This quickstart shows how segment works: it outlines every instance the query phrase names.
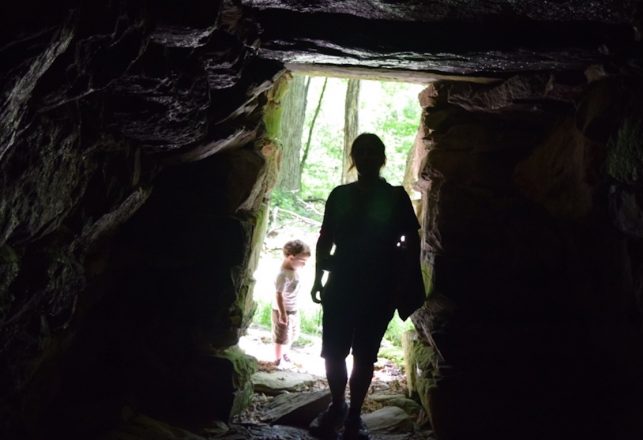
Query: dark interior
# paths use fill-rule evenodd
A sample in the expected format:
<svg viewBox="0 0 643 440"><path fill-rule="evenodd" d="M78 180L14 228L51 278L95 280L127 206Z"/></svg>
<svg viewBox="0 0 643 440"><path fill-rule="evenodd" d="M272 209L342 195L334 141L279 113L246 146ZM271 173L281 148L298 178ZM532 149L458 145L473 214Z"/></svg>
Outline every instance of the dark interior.
<svg viewBox="0 0 643 440"><path fill-rule="evenodd" d="M252 317L252 277L278 163L264 116L279 104L276 90L287 81L288 71L423 82L421 144L416 150L423 262L432 274L427 303L412 317L427 355L420 369L425 391L421 397L437 439L643 439L642 321L643 257L643 90L641 32L643 8L638 1L437 0L432 2L360 0L342 2L290 0L64 1L21 0L0 5L0 382L0 437L7 439L96 439L136 411L195 432L215 420L227 421L245 405L252 393L250 360L234 347Z"/></svg>

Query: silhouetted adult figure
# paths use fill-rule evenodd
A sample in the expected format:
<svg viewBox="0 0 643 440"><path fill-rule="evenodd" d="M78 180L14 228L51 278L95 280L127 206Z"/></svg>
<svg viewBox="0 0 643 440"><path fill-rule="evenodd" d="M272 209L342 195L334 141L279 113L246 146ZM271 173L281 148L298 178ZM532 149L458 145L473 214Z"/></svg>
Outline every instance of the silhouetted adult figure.
<svg viewBox="0 0 643 440"><path fill-rule="evenodd" d="M351 160L358 173L358 181L334 188L327 199L323 221L316 249L316 275L311 294L313 301L323 306L322 356L325 360L326 373L332 397L332 404L311 424L311 433L318 435L333 435L344 425L343 439L368 439L369 435L360 417L361 409L373 376L373 368L382 338L399 300L395 293L401 249L415 257L419 268L419 225L408 196L402 187L391 186L379 174L386 160L384 144L376 134L362 133L354 140L351 150ZM348 379L345 359L352 348L353 367L350 377L350 409L345 401L345 390ZM326 284L322 285L323 270L330 271ZM331 256L333 244L336 248Z"/></svg>

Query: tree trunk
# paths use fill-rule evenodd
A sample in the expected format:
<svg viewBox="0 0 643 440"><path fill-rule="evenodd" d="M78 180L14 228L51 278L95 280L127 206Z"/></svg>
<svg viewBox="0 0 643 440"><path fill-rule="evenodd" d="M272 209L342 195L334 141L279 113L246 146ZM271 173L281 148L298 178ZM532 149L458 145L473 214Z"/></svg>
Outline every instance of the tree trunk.
<svg viewBox="0 0 643 440"><path fill-rule="evenodd" d="M282 104L282 114L279 132L279 136L281 147L281 159L279 179L277 184L277 188L283 191L292 192L299 192L301 179L300 160L301 147L307 101L307 96L309 81L303 76L295 75L290 82L288 90L284 96Z"/></svg>
<svg viewBox="0 0 643 440"><path fill-rule="evenodd" d="M316 109L313 115L309 129L307 141L304 150L302 158L300 164L300 170L303 170L306 161L309 153L313 130L315 125L315 123L320 111L323 98L328 80L328 78L326 77L323 84L320 94Z"/></svg>
<svg viewBox="0 0 643 440"><path fill-rule="evenodd" d="M342 173L342 183L347 183L356 180L357 177L355 169L349 170L351 163L350 153L351 145L358 133L358 110L359 98L360 80L356 79L349 79L348 81L345 101L344 134L343 164Z"/></svg>

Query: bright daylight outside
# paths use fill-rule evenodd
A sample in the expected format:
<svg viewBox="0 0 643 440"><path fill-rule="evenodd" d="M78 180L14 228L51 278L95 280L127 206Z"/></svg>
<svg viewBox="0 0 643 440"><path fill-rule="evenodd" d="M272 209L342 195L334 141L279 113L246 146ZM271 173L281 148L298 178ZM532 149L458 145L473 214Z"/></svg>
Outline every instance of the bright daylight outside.
<svg viewBox="0 0 643 440"><path fill-rule="evenodd" d="M376 133L385 142L387 159L382 175L391 185L403 185L409 155L415 140L421 114L418 95L424 86L417 84L295 75L281 100L282 112L278 140L281 150L281 167L276 186L271 194L269 222L259 263L255 275L256 282L253 296L257 306L252 325L239 344L245 352L258 358L260 369L274 369L275 353L271 336L271 317L276 278L283 260L282 246L290 240L300 239L310 246L312 255L304 267L299 269L300 285L298 305L301 333L288 352L290 362L278 368L324 377L324 363L320 355L321 339L321 306L312 302L310 292L313 283L315 262L315 246L324 211L325 199L335 186L355 180L354 170L347 173L350 144L357 134L364 132ZM396 314L390 324L382 342L375 375L383 380L403 380L403 362L402 337L404 332L413 327L409 319L403 323ZM411 190L411 200L420 197ZM350 369L351 356L347 360Z"/></svg>

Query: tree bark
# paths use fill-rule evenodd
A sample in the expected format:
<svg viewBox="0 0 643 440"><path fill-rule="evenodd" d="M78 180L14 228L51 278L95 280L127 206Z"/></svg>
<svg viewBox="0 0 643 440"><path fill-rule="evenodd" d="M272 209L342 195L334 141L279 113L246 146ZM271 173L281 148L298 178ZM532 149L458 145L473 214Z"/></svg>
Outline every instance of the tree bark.
<svg viewBox="0 0 643 440"><path fill-rule="evenodd" d="M349 79L348 81L345 102L344 131L343 168L342 169L342 183L348 183L357 179L357 175L355 169L349 170L351 163L350 153L351 145L358 133L358 108L359 100L360 80L356 79Z"/></svg>
<svg viewBox="0 0 643 440"><path fill-rule="evenodd" d="M327 84L329 78L325 77L324 81L317 105L310 124L307 141L300 164L300 170L303 170L306 161L309 153L313 130L314 130L315 123L320 111L323 98Z"/></svg>
<svg viewBox="0 0 643 440"><path fill-rule="evenodd" d="M279 132L279 136L281 147L281 158L279 178L277 184L277 188L283 191L291 192L295 193L300 191L301 179L300 158L305 116L307 101L307 95L309 82L305 76L295 75L290 82L288 90L284 96L282 104L282 114Z"/></svg>

